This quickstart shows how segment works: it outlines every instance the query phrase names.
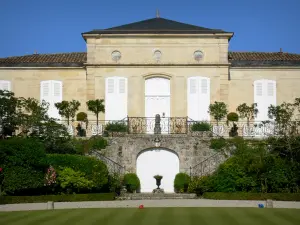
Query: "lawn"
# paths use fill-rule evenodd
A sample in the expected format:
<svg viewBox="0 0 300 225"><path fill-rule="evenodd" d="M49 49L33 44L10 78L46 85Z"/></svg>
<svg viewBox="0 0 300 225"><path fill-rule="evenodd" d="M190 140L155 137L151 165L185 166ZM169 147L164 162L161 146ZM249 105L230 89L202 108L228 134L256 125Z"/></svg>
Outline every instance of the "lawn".
<svg viewBox="0 0 300 225"><path fill-rule="evenodd" d="M300 210L294 209L271 209L249 208L146 208L142 209L124 208L117 209L81 209L44 211L0 212L0 224L7 225L61 225L65 224L78 225L89 225L96 224L103 225L107 224L116 225L154 225L158 224L163 225L188 225L192 224L207 225L234 225L238 224L247 225L269 225L273 224L284 225L300 225Z"/></svg>

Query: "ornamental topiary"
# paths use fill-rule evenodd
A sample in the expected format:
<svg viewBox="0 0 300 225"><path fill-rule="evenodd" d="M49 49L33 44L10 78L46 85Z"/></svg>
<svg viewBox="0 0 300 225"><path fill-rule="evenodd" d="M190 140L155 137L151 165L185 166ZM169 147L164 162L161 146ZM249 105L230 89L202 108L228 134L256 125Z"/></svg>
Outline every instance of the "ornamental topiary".
<svg viewBox="0 0 300 225"><path fill-rule="evenodd" d="M138 191L139 191L140 187L140 181L138 177L135 173L127 173L129 174L125 174L124 177L123 181L123 185L126 186L127 191L131 193Z"/></svg>
<svg viewBox="0 0 300 225"><path fill-rule="evenodd" d="M239 117L237 113L233 112L232 112L228 114L227 117L227 125L229 120L230 121L234 123L233 124L232 128L230 129L229 136L232 137L238 136L238 131L237 133L238 128L236 124L234 122L237 122L239 119Z"/></svg>
<svg viewBox="0 0 300 225"><path fill-rule="evenodd" d="M176 193L183 193L187 192L189 183L190 181L190 176L185 173L178 173L175 177L174 184L174 188Z"/></svg>
<svg viewBox="0 0 300 225"><path fill-rule="evenodd" d="M87 114L84 112L79 112L76 116L76 120L78 121L87 122Z"/></svg>

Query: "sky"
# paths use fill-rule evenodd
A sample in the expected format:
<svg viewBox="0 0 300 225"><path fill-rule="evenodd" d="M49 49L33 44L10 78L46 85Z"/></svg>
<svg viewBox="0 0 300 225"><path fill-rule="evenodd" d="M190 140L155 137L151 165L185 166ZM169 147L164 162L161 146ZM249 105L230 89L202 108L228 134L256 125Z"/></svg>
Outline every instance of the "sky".
<svg viewBox="0 0 300 225"><path fill-rule="evenodd" d="M86 51L86 46L81 33L96 29L102 29L156 17L156 10L159 9L161 17L177 21L210 28L221 29L235 33L228 48L232 51L252 51L279 52L281 47L283 52L300 53L300 0L192 0L172 0L151 0L147 1L129 0L16 0L0 0L0 57L18 56L32 54L36 51L41 54L48 53L77 52Z"/></svg>

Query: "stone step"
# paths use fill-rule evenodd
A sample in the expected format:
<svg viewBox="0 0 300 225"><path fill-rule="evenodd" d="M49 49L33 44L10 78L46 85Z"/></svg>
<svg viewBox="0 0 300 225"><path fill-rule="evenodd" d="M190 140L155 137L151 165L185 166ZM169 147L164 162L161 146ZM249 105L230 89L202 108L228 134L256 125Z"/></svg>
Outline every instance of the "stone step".
<svg viewBox="0 0 300 225"><path fill-rule="evenodd" d="M149 193L135 193L131 194L129 193L124 194L124 195L117 197L117 199L122 200L151 200L170 199L193 199L197 197L196 194L174 193L161 193L157 194Z"/></svg>

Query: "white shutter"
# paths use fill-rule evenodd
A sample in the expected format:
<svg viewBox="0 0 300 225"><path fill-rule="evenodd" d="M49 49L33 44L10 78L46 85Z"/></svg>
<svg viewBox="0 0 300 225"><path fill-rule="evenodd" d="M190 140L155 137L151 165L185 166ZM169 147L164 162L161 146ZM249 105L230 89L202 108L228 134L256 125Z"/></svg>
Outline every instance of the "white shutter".
<svg viewBox="0 0 300 225"><path fill-rule="evenodd" d="M127 117L127 114L127 80L126 78L118 78L118 87L119 93L117 94L118 98L117 102L118 106L117 120L125 119L123 118Z"/></svg>
<svg viewBox="0 0 300 225"><path fill-rule="evenodd" d="M265 105L263 91L263 86L264 82L263 80L259 80L254 82L254 103L258 104L257 105L258 113L255 119L258 122L265 120Z"/></svg>
<svg viewBox="0 0 300 225"><path fill-rule="evenodd" d="M120 94L124 94L126 92L125 88L126 90L126 79L124 78L120 78L119 81L119 92Z"/></svg>
<svg viewBox="0 0 300 225"><path fill-rule="evenodd" d="M61 119L60 114L59 116L58 111L54 104L62 101L62 83L61 81L57 81L49 80L47 81L41 81L40 86L40 91L41 95L40 99L43 100L44 100L49 103L48 116L53 118L60 119Z"/></svg>
<svg viewBox="0 0 300 225"><path fill-rule="evenodd" d="M268 80L266 80L266 109L268 114L268 108L271 104L272 105L276 106L276 81ZM270 120L272 119L267 118Z"/></svg>
<svg viewBox="0 0 300 225"><path fill-rule="evenodd" d="M276 105L276 81L268 80L258 80L254 82L254 102L257 103L257 107L258 111L257 117L255 119L257 122L262 121L269 120L268 113L268 108L272 103L272 105Z"/></svg>
<svg viewBox="0 0 300 225"><path fill-rule="evenodd" d="M11 82L7 80L0 80L0 90L4 90L11 91Z"/></svg>
<svg viewBox="0 0 300 225"><path fill-rule="evenodd" d="M51 90L50 92L51 86L51 81L41 81L40 86L40 99L41 101L44 100L50 104L51 104L52 100L51 102Z"/></svg>
<svg viewBox="0 0 300 225"><path fill-rule="evenodd" d="M202 121L208 121L210 118L208 111L210 102L210 79L205 77L201 77L199 81L200 83L200 90L199 97L200 95L199 102L199 119Z"/></svg>
<svg viewBox="0 0 300 225"><path fill-rule="evenodd" d="M105 120L119 120L124 119L127 115L127 78L121 77L108 77L110 78L106 78L106 85L105 106Z"/></svg>
<svg viewBox="0 0 300 225"><path fill-rule="evenodd" d="M188 111L187 113L188 117L192 119L193 120L199 120L199 115L198 111L199 107L199 81L198 77L190 77L191 78L188 78L187 98L188 96L187 102L188 106L187 107Z"/></svg>
<svg viewBox="0 0 300 225"><path fill-rule="evenodd" d="M52 81L52 97L53 103L52 108L53 106L52 112L52 116L50 116L57 119L61 119L61 117L58 112L58 110L55 106L55 103L62 102L63 98L62 87L62 82L60 81Z"/></svg>
<svg viewBox="0 0 300 225"><path fill-rule="evenodd" d="M206 77L192 77L188 78L188 110L188 117L194 120L199 121L207 120L208 121L210 119L208 111L209 106L210 102L210 79Z"/></svg>
<svg viewBox="0 0 300 225"><path fill-rule="evenodd" d="M107 81L107 93L114 93L114 88L115 84L113 83L115 83L114 79L108 78Z"/></svg>

